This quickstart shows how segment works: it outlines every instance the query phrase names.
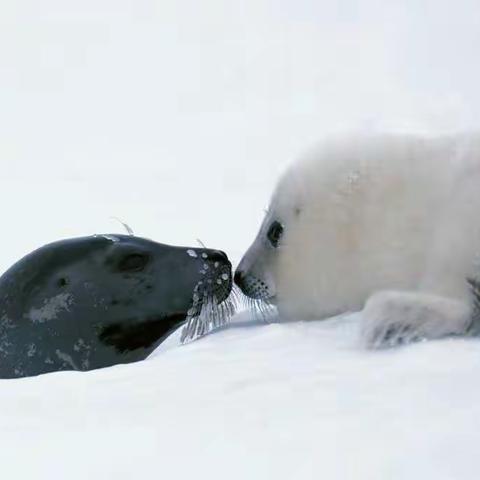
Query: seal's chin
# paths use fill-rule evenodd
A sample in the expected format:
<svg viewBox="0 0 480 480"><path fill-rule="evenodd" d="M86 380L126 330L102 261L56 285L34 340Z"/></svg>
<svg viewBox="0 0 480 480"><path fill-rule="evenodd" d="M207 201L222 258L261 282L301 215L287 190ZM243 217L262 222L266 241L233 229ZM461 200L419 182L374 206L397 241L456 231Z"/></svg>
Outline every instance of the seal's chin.
<svg viewBox="0 0 480 480"><path fill-rule="evenodd" d="M151 347L166 337L182 323L185 318L185 314L181 312L166 315L150 316L140 321L135 318L123 318L101 329L99 333L99 340L104 344L114 347L117 352L122 354L140 349L145 349Z"/></svg>

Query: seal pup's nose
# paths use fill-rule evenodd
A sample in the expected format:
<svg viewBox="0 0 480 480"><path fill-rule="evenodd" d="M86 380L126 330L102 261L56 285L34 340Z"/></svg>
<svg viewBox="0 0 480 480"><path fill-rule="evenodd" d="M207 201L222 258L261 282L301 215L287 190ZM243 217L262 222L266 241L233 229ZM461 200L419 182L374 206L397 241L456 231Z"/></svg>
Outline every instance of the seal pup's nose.
<svg viewBox="0 0 480 480"><path fill-rule="evenodd" d="M243 286L245 275L243 271L238 269L235 271L234 278L234 283L242 289L243 292Z"/></svg>

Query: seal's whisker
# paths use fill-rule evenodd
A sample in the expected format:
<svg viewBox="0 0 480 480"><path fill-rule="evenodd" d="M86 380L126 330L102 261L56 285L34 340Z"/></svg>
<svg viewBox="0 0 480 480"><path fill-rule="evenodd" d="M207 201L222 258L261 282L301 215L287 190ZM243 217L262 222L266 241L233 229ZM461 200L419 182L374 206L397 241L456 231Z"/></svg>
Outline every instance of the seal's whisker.
<svg viewBox="0 0 480 480"><path fill-rule="evenodd" d="M110 218L115 220L121 224L125 229L130 236L134 236L134 232L132 228L126 223L119 219L118 217L112 216Z"/></svg>
<svg viewBox="0 0 480 480"><path fill-rule="evenodd" d="M227 324L236 311L236 308L232 299L232 295L219 304L215 295L208 295L204 292L201 301L197 293L195 298L195 291L193 305L188 312L186 322L181 334L181 343L186 343L197 339L205 335L213 330L223 326ZM194 291L198 290L198 284Z"/></svg>
<svg viewBox="0 0 480 480"><path fill-rule="evenodd" d="M236 285L234 285L231 292L231 299L234 304L235 307L238 307L242 302L243 295L240 290Z"/></svg>

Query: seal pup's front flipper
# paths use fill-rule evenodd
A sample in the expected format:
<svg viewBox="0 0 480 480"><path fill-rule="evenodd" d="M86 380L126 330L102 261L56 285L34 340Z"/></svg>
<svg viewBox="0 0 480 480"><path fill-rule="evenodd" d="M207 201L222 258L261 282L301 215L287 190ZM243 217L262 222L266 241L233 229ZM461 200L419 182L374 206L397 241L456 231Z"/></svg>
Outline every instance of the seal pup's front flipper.
<svg viewBox="0 0 480 480"><path fill-rule="evenodd" d="M470 327L472 315L472 308L468 303L436 295L415 292L393 291L380 291L369 298L362 312L361 339L363 346L370 348L382 348L395 346L421 340L436 339L448 336L465 334Z"/></svg>

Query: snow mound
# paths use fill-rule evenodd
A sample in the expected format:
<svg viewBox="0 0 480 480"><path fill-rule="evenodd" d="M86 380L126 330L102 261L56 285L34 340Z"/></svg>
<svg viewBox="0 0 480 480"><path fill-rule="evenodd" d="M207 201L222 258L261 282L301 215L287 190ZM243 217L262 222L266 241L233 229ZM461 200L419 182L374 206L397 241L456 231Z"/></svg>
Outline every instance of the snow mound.
<svg viewBox="0 0 480 480"><path fill-rule="evenodd" d="M79 479L89 478L248 479L424 479L477 479L480 411L480 341L461 339L424 343L387 351L370 352L359 349L357 339L360 316L355 314L325 321L266 324L253 321L245 313L237 315L231 325L188 345L179 346L180 331L175 332L147 361L85 373L64 372L27 379L0 381L2 478Z"/></svg>

